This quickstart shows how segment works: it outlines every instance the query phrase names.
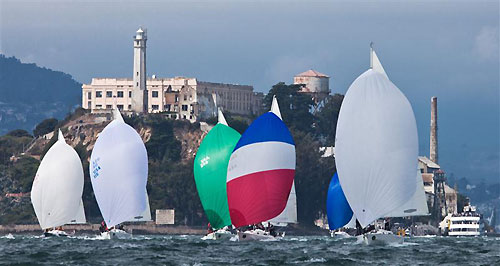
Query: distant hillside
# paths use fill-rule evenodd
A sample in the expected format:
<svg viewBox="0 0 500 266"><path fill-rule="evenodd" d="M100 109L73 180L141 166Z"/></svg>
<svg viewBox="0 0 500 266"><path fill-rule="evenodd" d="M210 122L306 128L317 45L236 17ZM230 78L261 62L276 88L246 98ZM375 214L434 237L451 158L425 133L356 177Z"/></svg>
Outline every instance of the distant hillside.
<svg viewBox="0 0 500 266"><path fill-rule="evenodd" d="M62 72L40 67L35 64L27 64L14 57L10 57L0 54L0 136L13 129L18 129L22 128L31 132L35 125L42 120L49 117L62 118L73 108L80 103L81 91L81 84L76 81L68 74Z"/></svg>

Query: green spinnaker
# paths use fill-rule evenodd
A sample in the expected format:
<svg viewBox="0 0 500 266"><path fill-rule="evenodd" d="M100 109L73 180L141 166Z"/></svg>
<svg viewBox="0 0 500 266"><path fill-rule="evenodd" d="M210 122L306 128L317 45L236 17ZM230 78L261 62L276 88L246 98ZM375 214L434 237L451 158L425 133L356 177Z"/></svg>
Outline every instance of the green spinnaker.
<svg viewBox="0 0 500 266"><path fill-rule="evenodd" d="M211 226L215 229L219 229L225 226L231 225L227 199L226 186L227 169L230 157L234 148L241 136L237 131L219 122L205 137L198 150L194 162L194 176L196 185L201 202Z"/></svg>

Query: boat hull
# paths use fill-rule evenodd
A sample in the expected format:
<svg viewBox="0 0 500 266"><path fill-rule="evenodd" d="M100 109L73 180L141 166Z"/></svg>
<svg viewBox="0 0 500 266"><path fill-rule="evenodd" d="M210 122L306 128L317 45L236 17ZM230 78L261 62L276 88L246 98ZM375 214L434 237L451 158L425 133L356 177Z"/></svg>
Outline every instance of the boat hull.
<svg viewBox="0 0 500 266"><path fill-rule="evenodd" d="M369 245L380 245L397 244L401 244L404 242L404 238L401 236L396 235L391 232L387 231L382 232L366 233L357 237L360 239L366 244Z"/></svg>
<svg viewBox="0 0 500 266"><path fill-rule="evenodd" d="M123 230L117 229L112 229L112 230L104 232L101 233L101 237L104 239L131 239L132 237L132 235Z"/></svg>
<svg viewBox="0 0 500 266"><path fill-rule="evenodd" d="M270 233L260 229L255 229L257 230L250 230L242 232L240 230L238 233L238 240L241 241L248 241L265 240L269 241L281 239L281 236L273 236L269 234Z"/></svg>
<svg viewBox="0 0 500 266"><path fill-rule="evenodd" d="M52 230L48 232L44 232L44 236L47 237L67 237L68 235L65 231L59 230Z"/></svg>
<svg viewBox="0 0 500 266"><path fill-rule="evenodd" d="M235 235L228 231L219 231L221 230L214 232L210 233L203 237L202 236L202 240L229 240Z"/></svg>

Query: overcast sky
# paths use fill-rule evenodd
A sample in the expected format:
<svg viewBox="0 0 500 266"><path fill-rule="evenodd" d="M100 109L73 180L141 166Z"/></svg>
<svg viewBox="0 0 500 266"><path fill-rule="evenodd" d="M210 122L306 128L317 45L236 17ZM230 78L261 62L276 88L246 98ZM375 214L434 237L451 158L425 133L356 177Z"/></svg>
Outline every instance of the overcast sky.
<svg viewBox="0 0 500 266"><path fill-rule="evenodd" d="M207 81L253 85L256 91L267 92L272 85L280 81L291 83L293 75L312 68L331 76L330 88L333 93L345 93L352 81L369 67L369 43L373 40L378 55L390 78L405 94L413 105L419 129L420 154L429 156L430 97L438 96L439 124L440 164L446 172L473 180L500 181L499 36L499 1L406 1L400 2L374 1L151 1L144 3L138 1L98 3L94 1L0 1L0 52L9 56L16 56L22 60L71 74L78 82L89 83L92 77L128 77L132 75L132 38L139 25L148 28L147 72L162 77L185 76Z"/></svg>

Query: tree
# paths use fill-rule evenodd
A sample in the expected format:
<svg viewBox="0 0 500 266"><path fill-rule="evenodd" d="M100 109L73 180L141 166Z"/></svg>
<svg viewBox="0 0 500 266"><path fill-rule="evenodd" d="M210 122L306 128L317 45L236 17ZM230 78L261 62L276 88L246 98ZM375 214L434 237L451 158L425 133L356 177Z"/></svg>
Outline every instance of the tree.
<svg viewBox="0 0 500 266"><path fill-rule="evenodd" d="M20 129L15 129L17 130L13 130L7 133L6 135L16 137L26 137L33 138L26 130Z"/></svg>
<svg viewBox="0 0 500 266"><path fill-rule="evenodd" d="M314 220L318 218L318 214L326 212L326 197L330 180L335 171L335 164L333 158L322 158L322 153L319 149L320 145L310 133L306 133L299 131L292 131L296 145L296 159L297 163L296 168L295 179L297 202L298 219L301 224L306 225L313 225Z"/></svg>
<svg viewBox="0 0 500 266"><path fill-rule="evenodd" d="M47 134L48 133L53 132L58 124L58 120L54 118L50 118L44 120L36 126L34 130L33 131L34 136L36 137Z"/></svg>
<svg viewBox="0 0 500 266"><path fill-rule="evenodd" d="M330 95L324 100L325 104L316 115L317 117L317 129L319 134L323 137L324 141L324 146L335 146L335 141L336 131L338 118L341 106L344 96L340 94L333 94L335 95Z"/></svg>
<svg viewBox="0 0 500 266"><path fill-rule="evenodd" d="M302 85L296 84L286 85L285 83L281 82L273 86L264 99L264 105L267 110L270 110L274 94L279 102L280 110L284 122L291 130L292 128L306 132L313 132L313 127L314 117L311 112L314 103L311 97L307 94L299 92Z"/></svg>

